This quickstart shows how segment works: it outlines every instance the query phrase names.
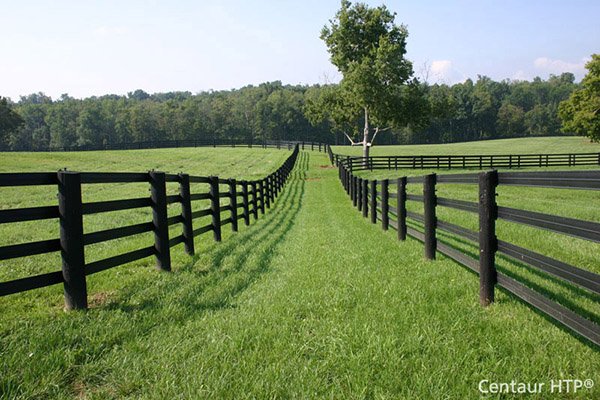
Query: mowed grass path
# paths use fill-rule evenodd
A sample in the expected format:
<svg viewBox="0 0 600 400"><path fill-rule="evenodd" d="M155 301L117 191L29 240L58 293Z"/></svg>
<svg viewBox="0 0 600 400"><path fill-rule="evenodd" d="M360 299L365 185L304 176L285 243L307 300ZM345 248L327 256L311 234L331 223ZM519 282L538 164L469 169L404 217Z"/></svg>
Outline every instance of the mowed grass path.
<svg viewBox="0 0 600 400"><path fill-rule="evenodd" d="M511 297L500 292L494 305L484 310L478 304L478 277L443 256L433 262L422 259L422 245L413 239L399 244L393 232L384 233L354 211L324 155L303 153L289 183L268 216L229 240L204 248L194 261L169 273L145 274L98 302L86 313L65 313L56 308L36 315L14 315L0 320L1 394L7 398L346 398L466 399L480 397L477 387L479 380L541 382L563 378L600 380L600 354ZM580 392L574 398L597 398L598 388ZM547 392L537 398L549 398Z"/></svg>

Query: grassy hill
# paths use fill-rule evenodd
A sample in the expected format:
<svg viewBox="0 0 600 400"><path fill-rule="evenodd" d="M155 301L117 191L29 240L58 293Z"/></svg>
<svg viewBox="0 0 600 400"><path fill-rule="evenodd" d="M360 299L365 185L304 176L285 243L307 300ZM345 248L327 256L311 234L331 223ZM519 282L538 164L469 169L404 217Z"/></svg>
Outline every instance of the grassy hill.
<svg viewBox="0 0 600 400"><path fill-rule="evenodd" d="M170 399L175 398L390 398L398 399L479 398L478 382L549 382L553 379L591 379L600 383L600 353L510 296L499 290L495 305L482 309L478 302L478 277L440 254L437 261L424 261L422 244L414 239L399 243L393 232L384 232L354 211L324 153L302 152L293 175L274 207L259 222L232 235L226 228L223 242L215 243L204 235L197 244L197 255L190 259L178 247L174 253L174 270L170 273L157 272L151 258L90 276L88 283L91 306L89 312L62 312L62 287L58 286L0 298L0 398ZM288 153L258 149L181 149L134 152L58 154L25 154L10 160L0 159L6 171L27 162L29 170L57 169L60 163L73 162L73 169L139 171L154 167L173 172L184 170L240 177L271 172ZM546 197L536 204L532 199L543 192L503 194L500 199L552 213L573 213L582 218L598 209L600 198L579 192ZM501 233L533 243L586 267L598 266L598 244L559 244L550 234L520 233L505 225ZM600 315L600 298L580 291L573 292L556 282L549 282L548 291L582 312ZM0 264L0 281L41 267L59 269L59 260L38 259ZM38 234L57 235L56 223L46 228L0 226L0 238L24 241ZM10 194L2 187L2 208L49 201L48 193L23 192ZM103 199L148 189L121 185L86 193L89 199ZM95 227L132 223L149 215L127 216L88 221ZM501 266L539 286L541 278L503 260ZM118 241L90 254L95 257L140 244ZM473 228L473 220L458 213L439 217ZM598 398L599 388L568 394L567 398ZM543 399L554 395L545 392L527 397ZM471 191L458 194L471 201Z"/></svg>
<svg viewBox="0 0 600 400"><path fill-rule="evenodd" d="M537 138L519 138L457 143L424 145L379 146L376 142L371 151L371 155L375 156L392 155L458 155L481 154L543 154L600 152L600 143L591 143L588 138L578 137L541 137ZM362 155L362 148L358 146L354 147L346 146L333 146L332 150L336 153L347 155Z"/></svg>

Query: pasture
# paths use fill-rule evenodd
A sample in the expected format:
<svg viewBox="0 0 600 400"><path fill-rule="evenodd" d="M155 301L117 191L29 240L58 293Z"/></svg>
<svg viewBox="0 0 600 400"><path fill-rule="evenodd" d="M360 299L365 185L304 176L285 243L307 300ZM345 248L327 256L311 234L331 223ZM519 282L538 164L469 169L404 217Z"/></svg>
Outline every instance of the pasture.
<svg viewBox="0 0 600 400"><path fill-rule="evenodd" d="M371 150L370 156L405 155L469 155L482 154L486 155L517 154L547 154L600 152L600 143L592 143L588 138L575 136L567 137L552 137L520 138L500 139L472 142L437 144L381 146L377 145L377 140ZM351 147L347 146L331 146L334 153L346 155L362 156L362 148L358 146Z"/></svg>
<svg viewBox="0 0 600 400"><path fill-rule="evenodd" d="M171 274L155 271L152 258L93 275L89 282L91 308L86 312L62 312L62 287L53 287L0 298L0 398L288 398L479 398L478 383L484 379L497 382L548 382L552 379L591 379L600 383L600 353L503 291L498 291L495 304L485 309L478 306L478 277L439 253L436 261L424 261L422 243L412 239L399 243L394 232L385 232L355 212L325 154L302 151L289 182L265 218L218 244L207 238L198 243L195 258L175 250ZM89 171L144 171L149 169L240 178L257 178L275 170L290 152L280 150L211 148L143 151L2 155L0 171L50 171L65 167ZM600 222L598 192L509 188L501 188L499 204ZM595 272L600 272L598 245L506 223L498 225L499 236ZM597 322L599 298L537 275L503 259L498 267L521 276ZM4 244L56 236L57 223L46 225L41 223L0 226ZM53 200L51 190L2 188L2 208L44 205ZM61 260L46 256L0 263L0 278L58 268ZM91 187L83 193L89 201L136 196L147 187L136 184L117 184L104 188ZM139 222L149 216L121 211L117 216L86 221L96 229ZM439 186L440 196L476 201L477 193L465 185ZM475 216L440 210L440 218L477 231ZM93 250L92 257L136 247L135 240L118 240ZM380 176L422 175L430 171L367 171ZM574 398L594 398L599 389L570 394ZM443 239L471 253L474 249L449 237ZM421 188L414 184L408 191L418 195ZM547 398L547 392L529 398ZM417 203L410 210L421 212ZM585 151L574 147L563 151ZM345 155L349 148L337 149Z"/></svg>

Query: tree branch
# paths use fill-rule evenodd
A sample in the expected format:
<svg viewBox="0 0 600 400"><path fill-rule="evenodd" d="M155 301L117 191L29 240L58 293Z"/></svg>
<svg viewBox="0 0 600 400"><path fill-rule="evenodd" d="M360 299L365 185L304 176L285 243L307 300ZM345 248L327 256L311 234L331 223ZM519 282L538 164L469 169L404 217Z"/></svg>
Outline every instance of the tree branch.
<svg viewBox="0 0 600 400"><path fill-rule="evenodd" d="M363 142L354 142L349 135L347 135L344 131L343 133L351 143L351 146L358 146L363 144Z"/></svg>
<svg viewBox="0 0 600 400"><path fill-rule="evenodd" d="M375 132L372 139L371 138L370 144L372 145L378 133L381 132L391 129L391 127L387 127L382 129L381 130L378 126L375 130Z"/></svg>

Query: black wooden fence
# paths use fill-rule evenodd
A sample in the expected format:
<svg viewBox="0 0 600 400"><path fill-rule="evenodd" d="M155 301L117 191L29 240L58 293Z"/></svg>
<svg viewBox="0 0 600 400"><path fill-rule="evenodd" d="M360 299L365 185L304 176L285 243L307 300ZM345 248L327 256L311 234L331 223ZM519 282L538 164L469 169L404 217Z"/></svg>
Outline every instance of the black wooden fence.
<svg viewBox="0 0 600 400"><path fill-rule="evenodd" d="M87 145L63 147L55 147L47 149L37 150L33 149L25 150L14 150L17 151L48 151L52 152L71 151L91 151L114 150L156 149L165 148L213 147L234 147L263 148L284 149L291 150L298 144L301 150L307 150L323 152L327 151L329 145L324 143L312 141L296 141L274 140L257 140L253 141L249 140L231 139L216 138L210 139L203 139L162 140L130 142L122 143L110 143L98 145Z"/></svg>
<svg viewBox="0 0 600 400"><path fill-rule="evenodd" d="M26 291L60 283L64 284L65 303L67 309L87 309L87 291L86 276L150 256L155 256L158 268L167 271L171 269L171 248L183 242L187 254L194 255L194 238L205 233L212 232L215 241L221 241L221 229L228 224L234 232L238 230L238 221L243 220L246 226L276 200L295 164L301 146L295 144L293 152L276 171L260 180L250 181L220 178L216 176L192 176L183 173L175 175L157 171L142 173L94 173L63 171L48 173L0 173L0 187L54 185L58 186L58 205L50 206L0 210L0 224L49 219L58 219L60 224L60 238L0 247L0 260L4 260L61 251L62 270L0 283L0 296ZM84 233L83 216L98 213L135 209L149 206L152 210L152 221L103 231ZM82 184L130 183L141 182L150 184L150 196L131 199L83 203L82 198ZM154 232L154 243L142 248L90 263L85 260L85 246L135 235L145 232ZM210 200L210 208L192 212L192 201ZM181 205L181 214L168 218L167 205L176 203ZM179 183L179 195L167 195L166 182ZM207 184L206 191L191 194L190 183ZM175 237L169 237L169 226L180 224L182 228L181 234ZM194 220L211 215L211 223L198 227L194 227ZM222 206L220 199L229 199L229 204ZM222 219L222 213L228 213L229 217Z"/></svg>
<svg viewBox="0 0 600 400"><path fill-rule="evenodd" d="M431 174L419 177L401 177L396 179L368 180L355 175L342 161L339 165L339 177L354 206L366 217L370 216L371 223L381 222L383 230L396 229L399 240L405 240L407 235L423 241L425 258L434 259L438 251L470 269L480 276L480 303L485 306L494 301L494 287L498 286L508 291L541 312L557 321L595 344L600 346L600 326L512 278L496 270L495 261L496 253L500 253L543 273L588 291L595 295L600 295L600 275L568 264L505 241L496 238L495 221L500 219L568 235L584 240L600 243L600 223L499 206L495 203L497 185L506 186L511 185L533 187L587 190L600 190L600 171L512 172L498 172L494 170L485 172L447 175ZM436 209L440 206L479 214L479 233L437 218ZM470 184L479 186L479 203L440 197L435 194L437 184ZM479 244L479 260L475 259L448 245L437 241L436 234L437 229ZM422 202L424 206L424 215L407 211L406 201ZM423 195L407 194L407 187L410 183L423 185ZM407 219L422 225L422 231L407 225Z"/></svg>
<svg viewBox="0 0 600 400"><path fill-rule="evenodd" d="M567 153L563 154L523 154L501 155L422 155L400 156L380 156L362 157L332 154L334 164L343 162L350 171L372 170L425 169L484 169L509 168L507 169L532 167L579 166L600 165L600 153Z"/></svg>

